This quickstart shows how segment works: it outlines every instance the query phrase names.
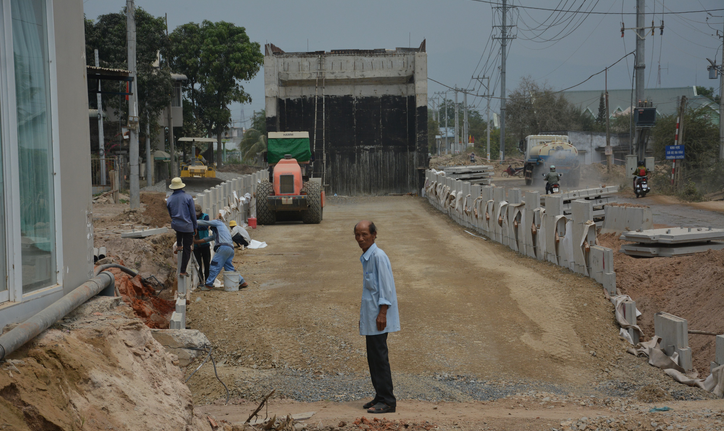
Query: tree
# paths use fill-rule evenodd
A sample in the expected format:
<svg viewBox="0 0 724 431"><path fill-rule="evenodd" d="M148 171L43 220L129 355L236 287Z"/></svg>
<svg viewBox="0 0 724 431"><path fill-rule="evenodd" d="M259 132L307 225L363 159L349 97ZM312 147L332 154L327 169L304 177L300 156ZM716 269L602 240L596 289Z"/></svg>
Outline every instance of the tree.
<svg viewBox="0 0 724 431"><path fill-rule="evenodd" d="M172 96L173 82L167 68L153 66L159 59L159 53L164 59L169 47L169 40L166 34L166 25L163 17L154 17L140 8L136 8L135 14L137 37L137 86L139 109L140 130L144 134L146 122L150 119L151 131L157 130L159 113L169 104ZM95 21L85 20L86 60L88 65L95 65L94 49L98 49L100 67L127 69L126 15L125 7L121 12L102 15ZM117 111L126 112L128 106L114 97L106 97L103 102ZM89 95L92 106L96 103L95 95Z"/></svg>
<svg viewBox="0 0 724 431"><path fill-rule="evenodd" d="M559 131L580 130L581 126L580 122L581 112L568 102L561 93L554 92L551 88L537 83L529 77L524 77L518 87L508 97L506 112L507 135L513 137L515 143L529 135ZM506 151L509 145L506 140Z"/></svg>
<svg viewBox="0 0 724 431"><path fill-rule="evenodd" d="M250 128L246 130L242 139L239 144L239 148L243 161L248 163L252 161L262 152L267 150L267 142L266 117L265 110L262 110L253 114Z"/></svg>
<svg viewBox="0 0 724 431"><path fill-rule="evenodd" d="M724 164L718 160L719 144L719 128L712 120L710 111L705 108L687 109L683 118L684 131L682 144L685 148L685 158L683 162L683 172L685 181L701 194L721 190L724 185ZM660 116L651 132L651 140L655 159L660 160L665 160L665 146L673 144L676 128L676 114Z"/></svg>
<svg viewBox="0 0 724 431"><path fill-rule="evenodd" d="M696 86L696 93L701 96L704 96L708 98L718 104L720 103L721 95L722 94L716 95L714 93L714 88L712 87L707 88L702 86Z"/></svg>
<svg viewBox="0 0 724 431"><path fill-rule="evenodd" d="M605 100L603 92L602 92L600 96L598 112L598 114L596 119L596 123L601 127L605 127L605 126L607 115L605 103Z"/></svg>
<svg viewBox="0 0 724 431"><path fill-rule="evenodd" d="M189 23L176 28L170 37L172 43L171 56L171 64L175 71L186 74L188 80L183 90L193 112L195 122L209 134L217 136L218 148L221 148L221 135L231 122L230 102L246 103L251 101L251 96L244 91L241 81L248 81L257 74L263 61L263 57L259 43L250 41L244 27L238 27L231 23L222 21L215 23L205 20L201 24ZM221 166L221 150L217 154L217 166Z"/></svg>

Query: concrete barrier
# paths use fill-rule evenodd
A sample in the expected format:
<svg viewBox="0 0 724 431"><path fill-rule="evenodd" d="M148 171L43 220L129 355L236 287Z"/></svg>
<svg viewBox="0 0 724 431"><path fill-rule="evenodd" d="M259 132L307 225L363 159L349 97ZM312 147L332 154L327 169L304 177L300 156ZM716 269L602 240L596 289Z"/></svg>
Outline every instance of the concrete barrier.
<svg viewBox="0 0 724 431"><path fill-rule="evenodd" d="M652 229L653 227L653 218L651 209L648 207L634 207L623 204L609 204L604 207L605 217L601 233L634 231Z"/></svg>
<svg viewBox="0 0 724 431"><path fill-rule="evenodd" d="M676 353L678 354L678 364L686 371L692 370L692 357L691 350L688 345L688 324L687 320L671 314L663 312L655 313L654 319L655 335L661 338L660 347L669 357Z"/></svg>
<svg viewBox="0 0 724 431"><path fill-rule="evenodd" d="M582 198L566 204L571 208L567 216L562 195L545 196L545 209L540 206L541 195L537 192L526 192L524 197L519 189L511 189L506 199L505 188L475 184L446 177L438 171L426 171L425 176L426 197L433 206L450 217L459 224L471 229L524 255L541 260L546 260L592 278L602 284L609 294L616 295L616 277L613 268L613 250L595 245L596 231L593 219L596 215L597 196L609 190L605 188L584 190L579 193L570 194L569 198Z"/></svg>

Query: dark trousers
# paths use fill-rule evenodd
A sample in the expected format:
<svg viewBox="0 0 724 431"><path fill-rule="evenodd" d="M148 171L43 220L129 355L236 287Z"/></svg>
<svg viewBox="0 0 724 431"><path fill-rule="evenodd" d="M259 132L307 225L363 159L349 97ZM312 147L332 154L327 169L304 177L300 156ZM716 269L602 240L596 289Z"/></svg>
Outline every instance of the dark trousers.
<svg viewBox="0 0 724 431"><path fill-rule="evenodd" d="M199 265L199 278L203 284L209 275L210 259L211 259L210 248L209 244L205 246L198 244L194 247L194 255Z"/></svg>
<svg viewBox="0 0 724 431"><path fill-rule="evenodd" d="M372 383L376 393L374 400L377 403L381 402L389 406L396 406L396 399L393 393L393 386L389 361L388 356L387 337L387 333L382 334L366 336L366 344L368 364Z"/></svg>
<svg viewBox="0 0 724 431"><path fill-rule="evenodd" d="M180 268L180 273L186 273L188 262L190 260L191 252L191 248L193 244L193 239L194 235L193 232L176 232L176 238L177 246L182 246L183 247L181 267Z"/></svg>
<svg viewBox="0 0 724 431"><path fill-rule="evenodd" d="M237 246L242 246L247 247L250 245L249 244L244 237L240 234L236 234L232 239Z"/></svg>

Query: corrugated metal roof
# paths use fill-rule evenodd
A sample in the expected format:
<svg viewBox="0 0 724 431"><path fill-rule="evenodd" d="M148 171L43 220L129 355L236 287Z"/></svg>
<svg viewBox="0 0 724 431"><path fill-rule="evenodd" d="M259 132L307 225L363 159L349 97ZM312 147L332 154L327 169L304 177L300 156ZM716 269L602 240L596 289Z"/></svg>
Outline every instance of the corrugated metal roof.
<svg viewBox="0 0 724 431"><path fill-rule="evenodd" d="M91 74L109 76L123 76L125 77L130 76L131 72L127 70L101 67L92 66L87 64L87 73Z"/></svg>
<svg viewBox="0 0 724 431"><path fill-rule="evenodd" d="M695 87L691 86L685 87L663 88L656 88L646 89L644 94L647 100L651 101L660 115L669 115L674 114L677 110L677 102L681 95L691 99L697 96ZM594 117L598 115L600 97L604 90L587 90L585 91L567 91L562 93L569 102L583 111L588 110ZM631 89L618 89L616 90L609 90L609 109L611 114L626 111L631 105Z"/></svg>

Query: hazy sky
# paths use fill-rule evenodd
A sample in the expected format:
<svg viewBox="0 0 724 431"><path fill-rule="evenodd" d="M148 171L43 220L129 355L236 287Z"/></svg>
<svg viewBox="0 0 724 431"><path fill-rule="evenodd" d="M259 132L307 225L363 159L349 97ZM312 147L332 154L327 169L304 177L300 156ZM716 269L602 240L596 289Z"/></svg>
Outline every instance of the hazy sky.
<svg viewBox="0 0 724 431"><path fill-rule="evenodd" d="M273 43L285 51L388 48L418 46L423 39L427 39L428 77L448 85L467 88L484 93L472 76L487 74L493 83L498 82L494 95L500 95L499 72L499 43L490 39L495 14L490 4L471 0L246 0L136 0L136 5L156 16L168 15L169 31L186 22L226 21L245 27L250 38L260 44ZM508 0L518 7L511 13L517 38L510 43L506 86L509 92L517 87L521 77L529 76L556 89L562 89L576 84L617 61L626 53L635 50L635 34L630 29L621 37L621 22L626 28L635 27L635 0ZM719 94L719 80L708 80L707 57L721 62L721 35L724 30L724 0L646 0L646 24L658 27L664 19L664 35L656 28L653 36L647 32L645 53L647 87L675 87L699 85L713 88ZM609 89L631 88L632 55L610 69L608 75ZM253 112L264 108L263 70L244 87L254 100L242 107L247 120ZM96 19L99 15L120 11L125 4L123 0L84 0L84 7L87 19ZM604 78L602 74L575 88L583 90L604 89ZM562 14L529 7L585 11L594 13ZM430 81L428 87L429 96L447 88ZM240 121L242 106L237 103L233 108L234 121ZM468 103L486 107L483 99L468 98ZM710 10L677 15L671 12ZM492 102L491 107L497 108L497 102Z"/></svg>

